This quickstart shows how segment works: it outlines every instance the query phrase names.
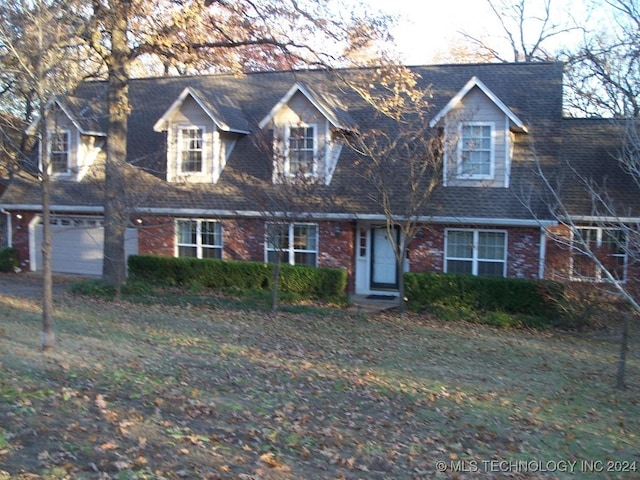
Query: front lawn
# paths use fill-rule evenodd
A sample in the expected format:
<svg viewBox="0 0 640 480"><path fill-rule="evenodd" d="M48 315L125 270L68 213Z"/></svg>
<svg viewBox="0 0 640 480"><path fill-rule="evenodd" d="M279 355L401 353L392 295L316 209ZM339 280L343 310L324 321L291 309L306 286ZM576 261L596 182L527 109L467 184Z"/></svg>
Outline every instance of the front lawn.
<svg viewBox="0 0 640 480"><path fill-rule="evenodd" d="M0 295L0 479L159 479L163 478L270 479L582 478L592 469L592 478L640 478L640 445L640 361L638 326L634 326L627 368L628 391L614 390L618 346L613 336L501 330L458 322L449 324L431 318L388 314L364 317L337 310L269 313L226 306L150 304L106 301L64 293L57 297L55 321L59 345L52 351L39 351L40 317L37 300Z"/></svg>

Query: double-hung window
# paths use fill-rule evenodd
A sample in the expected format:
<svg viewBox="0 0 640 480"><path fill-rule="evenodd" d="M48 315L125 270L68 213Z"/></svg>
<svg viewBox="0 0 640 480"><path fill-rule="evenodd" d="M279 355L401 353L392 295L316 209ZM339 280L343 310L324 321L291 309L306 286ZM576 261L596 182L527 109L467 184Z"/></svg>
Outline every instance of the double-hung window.
<svg viewBox="0 0 640 480"><path fill-rule="evenodd" d="M182 173L195 173L202 172L203 167L204 149L204 132L203 128L195 127L184 127L179 129L180 163L180 169Z"/></svg>
<svg viewBox="0 0 640 480"><path fill-rule="evenodd" d="M288 166L287 171L290 176L295 176L299 175L308 176L316 175L316 128L313 124L308 126L288 127L288 149L287 158Z"/></svg>
<svg viewBox="0 0 640 480"><path fill-rule="evenodd" d="M177 257L213 258L218 259L222 258L222 230L220 222L208 220L177 220L176 226L177 232Z"/></svg>
<svg viewBox="0 0 640 480"><path fill-rule="evenodd" d="M279 255L282 263L288 263L294 265L300 265L317 266L318 248L318 229L316 224L297 223L285 224L269 223L266 227L266 260L271 263L277 263Z"/></svg>
<svg viewBox="0 0 640 480"><path fill-rule="evenodd" d="M65 174L69 172L70 144L70 136L68 131L58 131L50 133L50 172L53 174Z"/></svg>
<svg viewBox="0 0 640 480"><path fill-rule="evenodd" d="M446 262L445 267L447 273L468 274L472 275L504 277L506 272L506 263L507 239L506 232L490 230L447 230L446 235Z"/></svg>
<svg viewBox="0 0 640 480"><path fill-rule="evenodd" d="M460 127L460 137L458 145L458 160L457 173L460 178L479 179L488 179L493 178L494 172L494 156L493 125L489 123L470 122L472 123L463 123Z"/></svg>
<svg viewBox="0 0 640 480"><path fill-rule="evenodd" d="M572 264L572 279L577 280L600 281L608 280L604 270L609 271L616 281L624 281L627 259L627 236L623 229L592 227L575 228L573 233ZM597 258L601 266L593 260L589 253Z"/></svg>

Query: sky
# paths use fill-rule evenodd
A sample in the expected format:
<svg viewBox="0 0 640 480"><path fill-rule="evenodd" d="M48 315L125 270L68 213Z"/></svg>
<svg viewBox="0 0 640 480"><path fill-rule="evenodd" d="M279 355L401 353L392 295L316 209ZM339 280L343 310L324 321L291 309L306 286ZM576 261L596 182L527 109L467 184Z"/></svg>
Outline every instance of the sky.
<svg viewBox="0 0 640 480"><path fill-rule="evenodd" d="M486 0L365 0L371 7L400 17L400 23L394 31L396 42L406 64L412 65L432 63L435 55L439 52L446 51L449 45L461 37L458 32L462 30L476 37L492 36L492 45L499 41L501 30L500 24L491 10ZM562 20L573 17L582 25L586 24L586 2L582 0L556 0L552 2L554 18ZM553 47L561 47L579 40L579 34L560 36ZM541 4L541 0L530 0L529 5ZM504 48L500 50L508 56L509 50ZM602 18L598 23L602 24Z"/></svg>

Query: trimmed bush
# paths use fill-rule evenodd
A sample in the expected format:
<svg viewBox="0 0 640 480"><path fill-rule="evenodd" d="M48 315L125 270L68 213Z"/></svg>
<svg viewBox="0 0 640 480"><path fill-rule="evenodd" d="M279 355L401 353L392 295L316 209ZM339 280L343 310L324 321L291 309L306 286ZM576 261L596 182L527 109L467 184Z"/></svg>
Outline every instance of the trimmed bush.
<svg viewBox="0 0 640 480"><path fill-rule="evenodd" d="M563 287L560 283L548 281L515 279L432 273L405 273L405 291L408 298L408 308L417 311L424 311L435 305L445 306L459 310L466 310L500 312L552 319L560 314L558 307L563 295ZM505 324L504 318L492 317L488 323Z"/></svg>
<svg viewBox="0 0 640 480"><path fill-rule="evenodd" d="M192 289L205 288L224 290L269 290L273 283L273 265L260 262L240 261L227 261L211 259L180 258L150 255L135 255L128 258L129 276L132 280L139 280L162 285L176 285L185 286ZM280 282L280 291L284 293L293 293L304 298L331 298L345 295L347 282L346 270L303 266L281 265Z"/></svg>
<svg viewBox="0 0 640 480"><path fill-rule="evenodd" d="M16 249L12 247L8 247L0 250L0 272L14 272L19 266L18 253Z"/></svg>

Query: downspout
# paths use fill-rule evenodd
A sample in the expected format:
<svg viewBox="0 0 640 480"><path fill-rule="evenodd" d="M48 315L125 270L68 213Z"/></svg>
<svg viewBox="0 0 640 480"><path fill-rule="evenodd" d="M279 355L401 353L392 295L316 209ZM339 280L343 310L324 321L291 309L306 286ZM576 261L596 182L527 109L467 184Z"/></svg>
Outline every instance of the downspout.
<svg viewBox="0 0 640 480"><path fill-rule="evenodd" d="M546 256L546 244L547 238L546 231L546 227L542 226L540 228L540 237L539 268L539 279L544 279L545 272Z"/></svg>
<svg viewBox="0 0 640 480"><path fill-rule="evenodd" d="M0 213L2 213L6 215L6 222L7 228L6 226L7 242L7 247L12 247L12 222L11 213L2 208L1 210L0 208Z"/></svg>

